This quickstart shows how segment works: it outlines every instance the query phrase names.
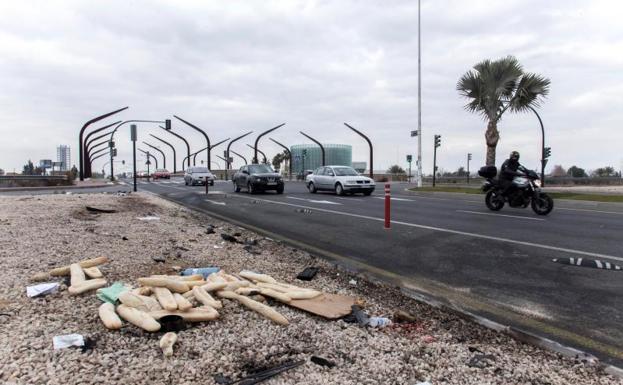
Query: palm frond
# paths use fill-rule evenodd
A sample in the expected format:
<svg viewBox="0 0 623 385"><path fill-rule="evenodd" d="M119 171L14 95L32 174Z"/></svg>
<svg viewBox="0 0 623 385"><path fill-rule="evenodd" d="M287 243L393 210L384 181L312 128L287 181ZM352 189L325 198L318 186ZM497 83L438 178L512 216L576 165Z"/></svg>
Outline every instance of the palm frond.
<svg viewBox="0 0 623 385"><path fill-rule="evenodd" d="M519 82L510 106L510 110L513 112L522 112L528 109L528 107L538 107L542 99L547 96L551 82L550 80L540 75L532 73L525 73Z"/></svg>

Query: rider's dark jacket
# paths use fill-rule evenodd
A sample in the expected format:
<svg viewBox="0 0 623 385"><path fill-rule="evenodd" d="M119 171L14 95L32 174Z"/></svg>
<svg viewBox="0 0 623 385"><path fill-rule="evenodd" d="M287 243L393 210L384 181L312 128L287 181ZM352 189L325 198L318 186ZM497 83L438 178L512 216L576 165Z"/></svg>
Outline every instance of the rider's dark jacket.
<svg viewBox="0 0 623 385"><path fill-rule="evenodd" d="M517 171L522 167L518 161L512 159L508 159L501 165L500 175L500 179L508 181L512 181L514 177L523 175L522 173Z"/></svg>

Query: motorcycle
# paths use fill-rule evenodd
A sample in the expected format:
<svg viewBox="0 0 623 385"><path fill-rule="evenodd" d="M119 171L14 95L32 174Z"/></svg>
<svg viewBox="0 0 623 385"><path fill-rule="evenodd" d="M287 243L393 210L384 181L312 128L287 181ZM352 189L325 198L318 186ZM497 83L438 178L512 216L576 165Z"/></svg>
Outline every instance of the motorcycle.
<svg viewBox="0 0 623 385"><path fill-rule="evenodd" d="M496 178L498 169L494 166L484 166L477 173L486 180L482 188L482 190L486 193L485 200L486 205L491 211L500 211L507 202L510 207L521 208L525 208L531 205L533 211L539 215L548 215L553 209L554 203L552 198L547 194L541 191L541 187L540 179L535 171L523 168L519 170L524 173L524 176L517 176L511 181L512 185L507 196L503 194L505 188Z"/></svg>

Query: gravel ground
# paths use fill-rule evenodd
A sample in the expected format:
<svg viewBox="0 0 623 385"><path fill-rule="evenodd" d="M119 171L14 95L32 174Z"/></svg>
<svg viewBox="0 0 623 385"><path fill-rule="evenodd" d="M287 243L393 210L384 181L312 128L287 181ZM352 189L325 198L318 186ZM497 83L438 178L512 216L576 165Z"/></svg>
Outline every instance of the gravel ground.
<svg viewBox="0 0 623 385"><path fill-rule="evenodd" d="M305 364L268 380L266 384L415 384L421 381L437 384L623 384L622 380L606 375L599 366L566 358L526 344L403 296L397 289L367 282L308 254L231 225L200 215L155 197L138 193L122 196L110 194L86 194L8 197L0 197L0 314L0 381L9 384L214 384L213 376L218 373L237 378L256 368L293 360L307 360ZM363 328L343 321L328 321L277 303L271 305L291 321L289 326L280 326L226 299L219 320L198 324L181 332L172 357L165 360L158 345L161 333L148 334L126 323L120 331L106 330L96 314L100 301L91 293L70 297L63 284L59 293L33 299L26 297L25 289L34 273L96 256L108 256L112 261L100 267L109 282L120 281L134 285L137 277L158 273L172 273L176 267L219 266L230 274L249 269L269 274L279 280L332 293L351 295L363 300L368 314L389 317L399 308L418 317L415 323L398 324L382 329ZM77 332L94 341L94 347L83 352L78 347L53 351L52 336ZM258 239L260 255L248 253L241 244L223 243L220 232L239 233L239 239ZM304 268L313 265L321 269L312 282L297 281L294 277ZM86 205L118 209L115 214L90 214L85 209ZM313 354L336 363L332 369L308 361ZM136 218L147 215L160 216L159 221L141 221ZM153 262L152 256L165 256L166 263ZM206 234L208 225L215 225L216 234ZM351 279L358 280L356 285L348 284Z"/></svg>

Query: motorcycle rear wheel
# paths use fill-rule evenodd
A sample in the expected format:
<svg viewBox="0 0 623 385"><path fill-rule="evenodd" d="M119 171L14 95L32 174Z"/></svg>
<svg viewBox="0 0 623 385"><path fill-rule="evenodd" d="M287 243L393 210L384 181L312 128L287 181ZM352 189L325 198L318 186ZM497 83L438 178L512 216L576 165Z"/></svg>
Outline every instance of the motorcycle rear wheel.
<svg viewBox="0 0 623 385"><path fill-rule="evenodd" d="M502 209L504 205L504 200L502 196L497 192L495 190L491 190L486 194L485 199L486 206L491 210L494 211L498 211Z"/></svg>
<svg viewBox="0 0 623 385"><path fill-rule="evenodd" d="M554 204L553 200L550 196L545 193L539 193L538 198L531 200L531 206L534 212L538 215L547 215L553 210Z"/></svg>

